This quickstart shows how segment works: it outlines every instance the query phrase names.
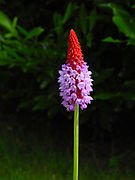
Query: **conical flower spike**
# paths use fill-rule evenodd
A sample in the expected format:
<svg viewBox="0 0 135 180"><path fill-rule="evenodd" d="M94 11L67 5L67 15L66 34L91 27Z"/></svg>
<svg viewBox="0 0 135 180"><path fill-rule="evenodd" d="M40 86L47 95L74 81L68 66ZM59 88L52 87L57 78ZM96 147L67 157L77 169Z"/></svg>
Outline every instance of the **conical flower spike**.
<svg viewBox="0 0 135 180"><path fill-rule="evenodd" d="M92 86L91 71L88 71L88 67L86 62L84 62L83 57L82 51L78 41L78 39L74 31L75 30L71 30L69 35L68 44L68 52L66 64L62 65L62 69L63 70L59 71L60 76L58 80L58 81L60 84L60 96L62 96L63 100L62 104L66 107L68 111L74 111L75 107L74 108L75 103L78 107L80 105L82 110L86 108L87 108L87 104L90 104L93 99L90 95L90 92L93 91Z"/></svg>

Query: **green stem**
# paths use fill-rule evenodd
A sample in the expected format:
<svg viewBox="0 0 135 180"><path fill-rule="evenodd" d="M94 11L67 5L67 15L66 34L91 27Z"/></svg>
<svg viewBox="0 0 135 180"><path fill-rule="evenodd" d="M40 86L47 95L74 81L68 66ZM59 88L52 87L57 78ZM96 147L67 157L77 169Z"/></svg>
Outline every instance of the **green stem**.
<svg viewBox="0 0 135 180"><path fill-rule="evenodd" d="M78 180L78 156L79 152L78 154L79 150L79 105L78 107L75 103L74 119L74 155L73 170L73 180Z"/></svg>

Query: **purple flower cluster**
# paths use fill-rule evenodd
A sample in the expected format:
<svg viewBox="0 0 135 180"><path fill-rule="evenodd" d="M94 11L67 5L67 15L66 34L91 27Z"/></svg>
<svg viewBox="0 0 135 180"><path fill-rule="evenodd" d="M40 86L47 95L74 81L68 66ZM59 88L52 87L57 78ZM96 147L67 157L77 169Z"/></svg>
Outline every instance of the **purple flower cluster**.
<svg viewBox="0 0 135 180"><path fill-rule="evenodd" d="M90 92L94 90L92 88L92 84L91 73L92 75L91 71L88 71L88 67L85 61L81 66L78 65L74 67L76 68L72 68L69 63L62 65L62 69L63 70L59 71L60 77L59 76L58 81L60 84L60 96L62 96L63 100L62 104L66 107L68 111L74 111L74 105L75 103L78 107L80 105L82 110L86 108L87 108L87 104L90 104L93 99L90 95Z"/></svg>

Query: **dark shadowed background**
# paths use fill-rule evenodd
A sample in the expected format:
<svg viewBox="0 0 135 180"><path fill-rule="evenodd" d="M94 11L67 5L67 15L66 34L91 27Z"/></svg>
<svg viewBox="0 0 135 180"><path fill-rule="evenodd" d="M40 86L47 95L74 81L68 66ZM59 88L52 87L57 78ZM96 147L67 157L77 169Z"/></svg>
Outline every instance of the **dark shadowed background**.
<svg viewBox="0 0 135 180"><path fill-rule="evenodd" d="M11 135L21 143L28 141L26 148L22 147L22 151L32 151L32 144L35 142L43 145L47 149L51 148L56 152L63 152L72 155L73 131L73 112L66 112L66 110L61 104L62 100L59 96L59 86L57 82L61 65L65 63L66 59L68 44L68 35L72 27L74 29L78 37L84 56L84 60L88 63L89 68L92 72L92 78L94 79L92 96L94 99L87 109L80 112L80 159L85 162L90 157L101 159L101 166L105 167L109 158L114 157L114 165L119 160L119 156L123 167L135 168L135 76L135 0L114 0L109 2L105 0L66 1L42 0L36 0L32 2L24 0L0 0L0 97L0 127L2 134Z"/></svg>

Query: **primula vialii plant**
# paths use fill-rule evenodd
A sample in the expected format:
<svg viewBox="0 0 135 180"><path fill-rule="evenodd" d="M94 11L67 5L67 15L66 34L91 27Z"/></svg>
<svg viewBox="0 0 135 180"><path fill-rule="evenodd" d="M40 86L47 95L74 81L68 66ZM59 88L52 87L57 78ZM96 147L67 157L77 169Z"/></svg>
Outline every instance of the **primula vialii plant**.
<svg viewBox="0 0 135 180"><path fill-rule="evenodd" d="M66 64L62 65L62 69L63 70L59 71L60 76L58 80L60 84L60 96L62 96L63 100L62 104L65 108L66 106L67 111L74 111L74 163L73 176L73 180L78 180L78 156L79 136L79 105L82 110L87 108L87 104L90 104L93 99L90 95L90 92L93 91L92 86L91 71L88 71L88 67L86 62L84 62L83 57L82 51L78 41L78 39L76 35L74 30L71 30L69 35L68 44L68 52Z"/></svg>

